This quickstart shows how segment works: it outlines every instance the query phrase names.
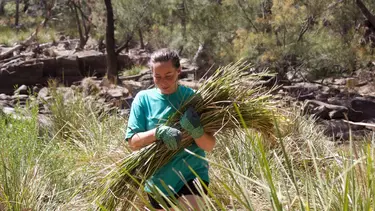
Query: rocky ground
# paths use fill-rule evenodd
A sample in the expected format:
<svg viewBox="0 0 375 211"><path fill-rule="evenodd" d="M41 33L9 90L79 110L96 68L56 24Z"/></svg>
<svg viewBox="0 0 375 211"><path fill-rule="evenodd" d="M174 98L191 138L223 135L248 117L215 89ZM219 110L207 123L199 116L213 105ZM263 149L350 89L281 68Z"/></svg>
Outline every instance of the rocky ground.
<svg viewBox="0 0 375 211"><path fill-rule="evenodd" d="M51 98L50 91L47 87L48 79L57 78L60 83L66 86L56 88L64 94L64 98L68 99L77 90L83 93L83 97L89 97L94 93L99 96L99 101L110 107L118 108L118 114L126 115L133 99L137 92L152 86L152 78L149 70L145 69L138 74L124 77L120 75L120 83L116 86L107 84L102 78L105 73L105 54L91 49L77 52L73 47L77 41L71 40L63 40L56 44L47 44L27 49L22 49L15 52L10 57L0 59L0 110L7 114L15 114L15 105L25 106L28 99L35 98L39 105L39 110L42 121L49 114L48 107L44 104ZM283 107L299 107L303 114L315 116L320 124L324 125L325 133L336 141L344 141L349 139L349 128L351 128L353 137L360 138L369 133L372 128L364 125L357 125L357 123L375 123L375 62L365 69L357 71L349 76L337 78L328 78L318 81L309 82L290 74L287 80L277 81L272 78L262 82L266 87L278 84L279 88L274 93L274 99L283 103L278 104ZM149 54L143 50L133 49L126 53L119 55L119 66L125 69L137 65L147 65ZM181 84L196 88L198 83L193 79L199 69L186 59L182 59L183 72L181 76ZM6 52L11 49L3 49L0 52ZM15 89L13 84L21 84Z"/></svg>

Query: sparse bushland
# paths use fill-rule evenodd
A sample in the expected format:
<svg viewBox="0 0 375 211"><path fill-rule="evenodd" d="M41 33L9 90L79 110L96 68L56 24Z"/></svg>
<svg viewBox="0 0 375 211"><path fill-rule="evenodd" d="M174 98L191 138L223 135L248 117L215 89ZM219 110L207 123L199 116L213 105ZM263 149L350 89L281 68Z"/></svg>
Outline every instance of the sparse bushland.
<svg viewBox="0 0 375 211"><path fill-rule="evenodd" d="M373 183L374 177L374 150L369 139L361 145L354 145L351 141L348 148L335 148L322 133L313 120L300 116L295 111L284 115L278 124L280 131L278 145L271 149L265 147L261 138L252 132L240 131L233 133L231 139L219 137L218 145L209 156L211 180L208 197L203 197L207 204L206 210L260 210L264 209L279 210L285 209L294 210L367 210L374 206L375 187ZM2 114L0 120L1 155L0 182L0 205L7 210L23 210L29 208L35 210L91 210L95 208L92 195L102 177L111 169L115 163L130 152L123 140L126 119L116 116L115 112L105 111L95 99L83 98L79 92L72 92L68 102L63 100L66 93L56 90L48 103L51 111L51 121L48 132L41 130L38 120L37 107L30 103L27 110L18 109L18 113L29 117L16 119ZM142 193L134 204L140 209L147 204L141 199Z"/></svg>

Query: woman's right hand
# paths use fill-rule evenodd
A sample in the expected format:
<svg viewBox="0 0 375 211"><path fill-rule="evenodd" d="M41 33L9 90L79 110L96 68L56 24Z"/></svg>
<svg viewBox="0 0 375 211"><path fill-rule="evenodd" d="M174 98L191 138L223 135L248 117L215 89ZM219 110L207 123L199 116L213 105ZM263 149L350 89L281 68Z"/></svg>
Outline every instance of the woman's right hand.
<svg viewBox="0 0 375 211"><path fill-rule="evenodd" d="M181 131L175 128L163 125L156 128L155 136L157 140L162 140L169 150L177 150L180 144L182 138L182 134Z"/></svg>

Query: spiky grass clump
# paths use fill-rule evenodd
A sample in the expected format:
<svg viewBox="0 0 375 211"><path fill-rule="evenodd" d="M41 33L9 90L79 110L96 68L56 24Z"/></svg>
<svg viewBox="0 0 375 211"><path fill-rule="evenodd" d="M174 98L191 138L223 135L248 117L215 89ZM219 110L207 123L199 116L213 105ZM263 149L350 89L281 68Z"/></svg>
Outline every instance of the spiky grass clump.
<svg viewBox="0 0 375 211"><path fill-rule="evenodd" d="M216 134L217 133L224 134L238 129L245 126L254 130L262 134L267 138L272 139L274 132L274 118L268 102L269 92L259 87L250 84L247 82L259 79L259 76L249 75L245 75L243 71L250 67L243 63L238 63L219 68L212 76L205 81L194 96L183 105L180 108L176 113L169 118L166 124L172 126L177 126L180 116L188 106L194 106L197 112L201 114L201 122L206 133ZM154 143L138 152L131 154L122 160L120 164L105 177L97 201L100 207L113 211L116 207L121 206L123 210L130 206L137 195L139 188L143 186L144 180L154 174L156 170L168 162L178 152L191 144L194 141L183 130L183 139L179 150L174 151L170 151L160 142Z"/></svg>

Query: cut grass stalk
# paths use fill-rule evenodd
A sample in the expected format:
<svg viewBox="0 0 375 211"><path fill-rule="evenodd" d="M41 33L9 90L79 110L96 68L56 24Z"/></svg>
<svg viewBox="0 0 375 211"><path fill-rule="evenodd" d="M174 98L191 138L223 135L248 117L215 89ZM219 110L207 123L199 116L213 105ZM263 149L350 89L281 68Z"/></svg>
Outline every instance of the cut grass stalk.
<svg viewBox="0 0 375 211"><path fill-rule="evenodd" d="M180 116L189 106L194 106L197 112L201 114L201 122L206 133L214 134L218 133L224 133L236 130L244 126L240 122L241 117L248 128L251 128L269 138L274 137L274 127L272 110L267 100L271 92L259 87L250 84L247 82L257 80L261 76L248 75L244 75L244 71L250 67L244 63L238 62L237 63L220 68L199 88L196 94L181 106L179 110L168 119L166 125L178 127ZM141 184L152 175L162 166L181 150L190 145L193 141L184 130L181 147L176 151L169 151L162 142L157 142L135 153L133 153L124 159L121 164L105 176L103 184L96 200L102 206L109 210L115 210L118 206L124 210L131 206L128 202L133 201L136 195L134 191L139 190Z"/></svg>

